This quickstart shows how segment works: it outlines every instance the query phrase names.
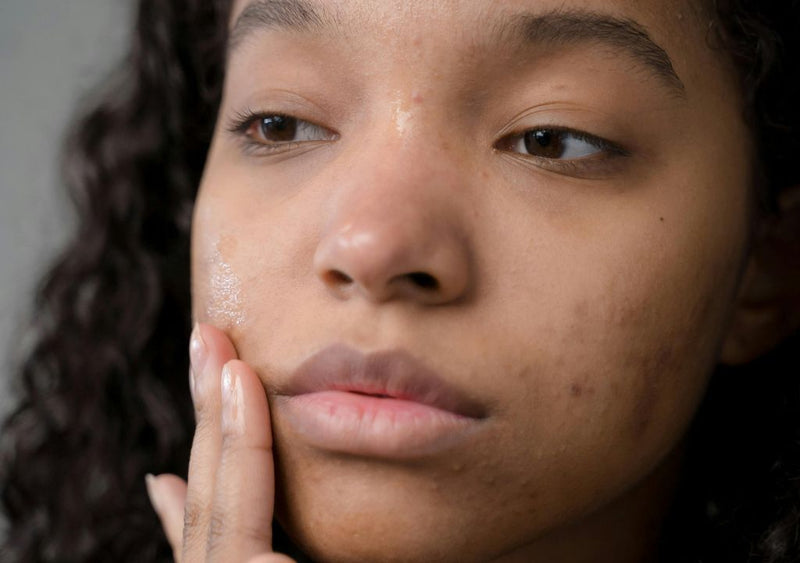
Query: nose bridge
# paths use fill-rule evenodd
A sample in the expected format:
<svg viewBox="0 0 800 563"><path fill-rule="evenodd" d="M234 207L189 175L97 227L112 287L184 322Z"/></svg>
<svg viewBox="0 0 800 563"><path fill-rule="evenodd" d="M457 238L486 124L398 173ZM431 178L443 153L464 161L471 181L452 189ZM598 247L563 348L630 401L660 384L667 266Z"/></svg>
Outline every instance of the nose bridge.
<svg viewBox="0 0 800 563"><path fill-rule="evenodd" d="M465 225L455 195L463 185L462 171L440 148L418 142L411 137L420 133L410 122L390 122L369 140L352 149L341 164L340 181L331 190L331 201L315 257L315 270L325 284L339 297L365 297L378 302L402 297L430 303L443 303L461 296L469 286L471 252ZM415 115L400 115L400 119L415 120Z"/></svg>
<svg viewBox="0 0 800 563"><path fill-rule="evenodd" d="M379 223L388 229L396 224L425 223L435 215L439 221L456 212L452 205L454 192L459 184L458 173L450 168L441 152L429 146L420 151L419 144L404 136L398 135L387 141L375 141L370 148L356 149L357 155L346 164L347 172L335 198L336 215L354 220L357 216L360 225L364 227L369 223Z"/></svg>

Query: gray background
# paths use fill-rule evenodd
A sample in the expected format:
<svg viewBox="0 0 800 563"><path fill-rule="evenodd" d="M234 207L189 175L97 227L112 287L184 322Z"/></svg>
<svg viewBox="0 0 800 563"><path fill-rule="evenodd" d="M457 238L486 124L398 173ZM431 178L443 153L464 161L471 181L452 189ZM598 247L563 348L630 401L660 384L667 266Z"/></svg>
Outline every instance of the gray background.
<svg viewBox="0 0 800 563"><path fill-rule="evenodd" d="M73 218L58 177L58 151L65 127L77 103L108 71L121 56L129 38L131 24L129 2L124 0L0 0L0 416L9 409L8 375L16 358L20 325L29 313L34 287L49 261L68 239Z"/></svg>

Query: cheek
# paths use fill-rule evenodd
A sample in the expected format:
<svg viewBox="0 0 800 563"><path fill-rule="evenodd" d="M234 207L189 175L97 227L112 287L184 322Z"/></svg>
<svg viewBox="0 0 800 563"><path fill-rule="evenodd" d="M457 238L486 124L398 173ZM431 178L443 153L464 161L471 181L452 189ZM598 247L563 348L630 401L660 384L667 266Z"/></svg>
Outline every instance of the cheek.
<svg viewBox="0 0 800 563"><path fill-rule="evenodd" d="M681 440L703 395L724 336L744 248L744 214L733 214L731 223L711 225L699 217L684 216L685 224L664 226L658 213L620 217L620 227L607 227L580 238L558 237L559 242L525 249L530 262L518 263L513 288L499 280L493 290L497 300L489 306L503 322L482 322L494 337L484 352L509 359L501 371L507 375L504 387L485 388L486 394L502 395L497 402L506 405L507 433L503 438L506 451L520 452L518 483L533 465L547 474L537 482L547 484L547 491L530 484L557 513L571 504L563 499L580 498L599 505L652 471ZM521 233L508 236L525 240Z"/></svg>
<svg viewBox="0 0 800 563"><path fill-rule="evenodd" d="M260 369L265 358L274 358L269 352L281 348L290 337L296 338L302 333L286 329L310 323L317 311L308 309L304 291L312 281L310 267L313 250L313 222L308 219L313 215L310 205L288 206L265 197L263 188L257 191L248 188L248 181L230 167L214 166L207 169L195 207L192 232L192 309L195 320L206 322L226 331L238 350L241 358Z"/></svg>
<svg viewBox="0 0 800 563"><path fill-rule="evenodd" d="M192 277L192 312L196 320L214 325L232 334L243 329L250 319L249 311L250 305L245 280L247 269L241 258L241 220L236 211L236 198L219 198L215 193L231 193L223 189L227 184L214 183L214 177L205 179L198 196L195 207L192 230Z"/></svg>

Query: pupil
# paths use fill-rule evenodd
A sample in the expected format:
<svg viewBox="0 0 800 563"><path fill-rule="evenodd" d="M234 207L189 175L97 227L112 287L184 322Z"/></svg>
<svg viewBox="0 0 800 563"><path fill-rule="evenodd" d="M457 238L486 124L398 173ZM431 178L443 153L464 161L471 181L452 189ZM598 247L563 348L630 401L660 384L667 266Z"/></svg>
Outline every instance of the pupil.
<svg viewBox="0 0 800 563"><path fill-rule="evenodd" d="M547 131L533 131L534 140L542 147L546 147L550 146L553 137L551 132Z"/></svg>
<svg viewBox="0 0 800 563"><path fill-rule="evenodd" d="M277 142L286 142L295 140L297 128L297 123L296 119L279 115L275 115L263 118L261 125L262 133L267 140Z"/></svg>
<svg viewBox="0 0 800 563"><path fill-rule="evenodd" d="M543 130L534 130L525 133L524 138L525 148L529 154L549 158L560 158L564 152L564 148L558 133L553 131Z"/></svg>

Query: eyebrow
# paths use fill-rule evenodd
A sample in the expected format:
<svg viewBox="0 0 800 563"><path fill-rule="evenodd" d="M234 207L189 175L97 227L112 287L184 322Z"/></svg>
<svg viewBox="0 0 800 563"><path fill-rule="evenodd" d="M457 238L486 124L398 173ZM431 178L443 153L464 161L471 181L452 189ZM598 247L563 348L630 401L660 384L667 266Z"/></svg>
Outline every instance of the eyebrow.
<svg viewBox="0 0 800 563"><path fill-rule="evenodd" d="M515 14L505 17L493 26L492 34L496 42L502 44L510 41L525 45L540 44L555 46L568 46L591 42L607 46L625 53L658 78L679 97L686 97L686 88L678 75L667 52L654 41L644 27L634 20L615 17L591 11L559 11L540 14ZM255 0L247 5L237 18L230 33L228 43L228 57L232 54L247 36L258 30L271 29L305 31L341 26L332 14L305 0Z"/></svg>
<svg viewBox="0 0 800 563"><path fill-rule="evenodd" d="M644 27L634 20L614 17L590 11L556 11L542 14L516 14L498 24L495 28L494 34L497 41L515 41L530 44L545 44L555 46L567 46L590 42L606 45L614 49L625 53L660 79L681 98L686 96L685 86L675 70L671 59L666 51L654 41Z"/></svg>
<svg viewBox="0 0 800 563"><path fill-rule="evenodd" d="M247 36L258 30L269 29L279 29L303 31L330 26L334 23L334 19L304 0L258 0L248 4L237 18L229 35L227 49L229 55L234 52Z"/></svg>

